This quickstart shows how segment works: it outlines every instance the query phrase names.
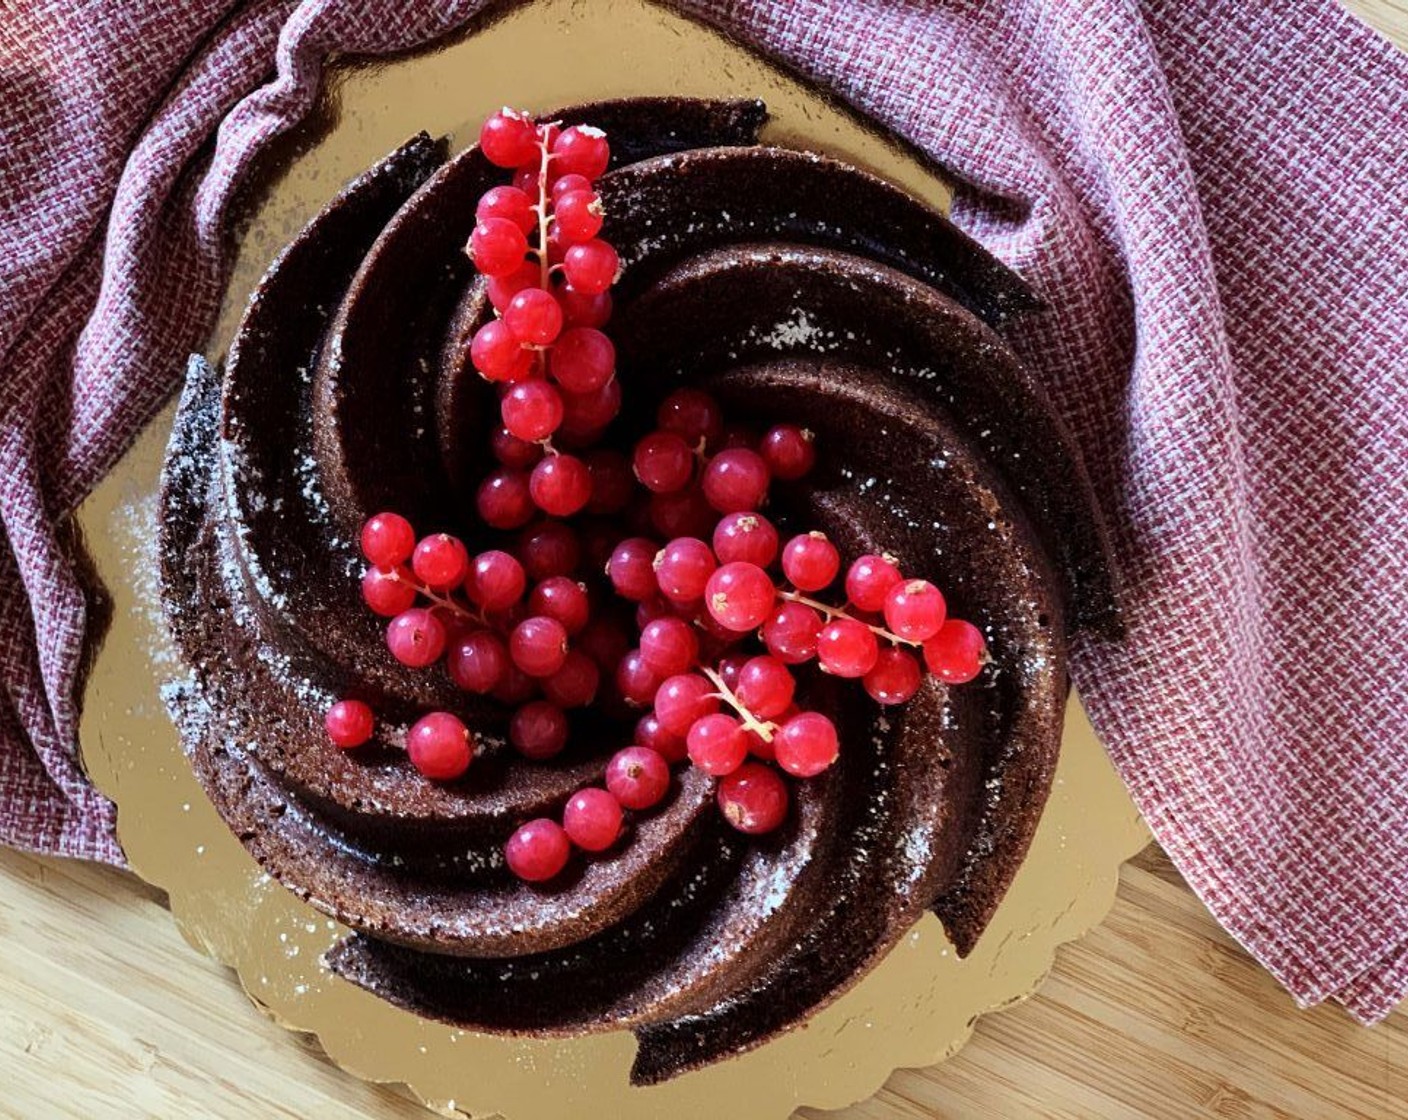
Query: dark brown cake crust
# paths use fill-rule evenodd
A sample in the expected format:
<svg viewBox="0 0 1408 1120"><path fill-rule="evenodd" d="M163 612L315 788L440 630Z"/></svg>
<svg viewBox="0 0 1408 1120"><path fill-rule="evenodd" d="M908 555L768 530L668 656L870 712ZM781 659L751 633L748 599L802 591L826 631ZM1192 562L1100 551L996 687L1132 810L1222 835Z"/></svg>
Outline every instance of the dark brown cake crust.
<svg viewBox="0 0 1408 1120"><path fill-rule="evenodd" d="M642 1041L633 1077L647 1083L757 1044L843 992L931 906L963 953L979 936L1025 853L1051 783L1065 705L1067 604L1073 625L1104 625L1114 616L1101 536L1077 457L1043 393L994 328L1035 301L1019 280L943 219L881 181L829 159L756 145L760 103L666 100L606 103L562 112L609 130L616 164L602 181L611 238L626 264L613 325L631 432L681 380L709 386L735 416L761 425L783 417L816 430L823 464L807 483L778 488L772 512L781 524L824 529L847 555L884 550L939 580L955 611L985 629L996 670L952 693L929 680L910 704L889 713L821 678L803 680L809 705L828 711L842 730L842 759L829 773L798 786L793 820L777 835L746 842L712 812L712 782L690 770L661 810L636 820L629 842L547 890L521 885L502 868L501 843L522 819L558 810L570 791L597 778L626 731L588 712L561 760L533 765L502 749L503 711L455 689L442 672L410 672L386 656L378 620L359 608L356 530L372 511L401 509L425 532L445 527L483 548L489 536L466 521L493 398L464 363L465 340L486 312L483 291L463 253L478 195L502 176L473 149L446 163L439 145L419 136L350 185L278 259L253 299L223 376L194 360L164 476L163 593L172 632L191 677L172 693L186 748L215 805L253 854L288 887L358 931L331 954L332 968L399 1005L476 1028L548 1034L631 1027ZM396 748L396 729L430 706L453 709L475 727L485 754L458 783L427 783ZM320 717L330 699L351 693L373 701L390 736L350 757L326 744Z"/></svg>

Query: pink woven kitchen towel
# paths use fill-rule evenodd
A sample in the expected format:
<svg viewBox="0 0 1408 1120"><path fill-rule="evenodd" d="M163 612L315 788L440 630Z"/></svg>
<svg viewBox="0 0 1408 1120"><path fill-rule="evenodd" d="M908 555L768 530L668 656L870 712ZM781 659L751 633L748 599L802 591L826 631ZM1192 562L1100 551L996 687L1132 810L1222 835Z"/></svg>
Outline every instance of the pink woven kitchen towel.
<svg viewBox="0 0 1408 1120"><path fill-rule="evenodd" d="M1328 0L1288 4L1268 0L993 0L943 4L884 0L743 0L694 6L698 13L810 74L944 163L959 183L954 216L1032 282L1049 304L1017 337L1079 436L1115 530L1130 633L1120 644L1080 647L1075 672L1100 732L1158 838L1218 918L1304 1003L1336 996L1366 1022L1383 1016L1408 988L1408 421L1408 60ZM0 4L0 839L30 848L119 861L111 810L76 769L74 685L86 615L63 520L169 394L212 321L221 289L227 203L255 153L307 111L330 53L393 51L431 39L471 17L478 3L375 0L32 0Z"/></svg>

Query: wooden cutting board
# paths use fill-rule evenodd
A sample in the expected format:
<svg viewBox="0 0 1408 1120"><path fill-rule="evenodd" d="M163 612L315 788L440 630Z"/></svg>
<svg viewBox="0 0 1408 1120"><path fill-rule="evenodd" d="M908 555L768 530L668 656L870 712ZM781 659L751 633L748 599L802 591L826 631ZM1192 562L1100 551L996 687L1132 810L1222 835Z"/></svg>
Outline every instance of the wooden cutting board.
<svg viewBox="0 0 1408 1120"><path fill-rule="evenodd" d="M1377 1030L1362 1029L1334 1006L1299 1012L1285 993L1214 923L1156 846L1124 867L1117 904L1101 927L1061 951L1052 974L1036 996L1008 1011L984 1016L964 1051L938 1068L897 1072L875 1098L833 1116L851 1120L912 1120L931 1117L1286 1117L1408 1120L1408 1009L1401 1009ZM242 994L232 972L184 946L158 892L121 871L0 850L0 1117L338 1117L419 1120L429 1114L392 1088L370 1086L333 1068L307 1041L267 1020ZM1408 47L1408 0L1346 0L1349 7L1400 44Z"/></svg>

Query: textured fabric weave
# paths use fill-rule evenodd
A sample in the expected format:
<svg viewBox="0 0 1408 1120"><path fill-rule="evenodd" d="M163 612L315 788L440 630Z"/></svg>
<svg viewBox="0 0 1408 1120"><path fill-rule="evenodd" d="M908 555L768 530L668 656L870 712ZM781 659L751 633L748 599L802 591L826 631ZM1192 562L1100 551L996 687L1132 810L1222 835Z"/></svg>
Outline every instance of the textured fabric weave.
<svg viewBox="0 0 1408 1120"><path fill-rule="evenodd" d="M1408 468L1408 59L1327 0L1288 5L1270 0L993 0L943 4L884 0L742 0L693 10L833 89L943 163L958 184L954 217L1032 282L1050 308L1022 324L1015 340L1077 432L1114 530L1130 633L1119 643L1083 643L1074 670L1097 727L1155 833L1218 919L1304 1003L1336 996L1366 1022L1384 1015L1408 988ZM0 840L29 848L120 862L111 809L85 782L74 760L75 688L86 614L63 521L176 386L186 355L208 332L223 284L226 204L254 155L309 110L329 54L390 52L428 41L465 21L479 4L346 0L0 1Z"/></svg>

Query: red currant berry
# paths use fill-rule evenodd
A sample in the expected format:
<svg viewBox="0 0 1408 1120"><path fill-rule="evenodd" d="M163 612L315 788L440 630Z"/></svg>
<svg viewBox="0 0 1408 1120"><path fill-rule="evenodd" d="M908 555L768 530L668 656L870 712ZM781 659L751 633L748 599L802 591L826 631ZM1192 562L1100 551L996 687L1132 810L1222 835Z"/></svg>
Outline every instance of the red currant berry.
<svg viewBox="0 0 1408 1120"><path fill-rule="evenodd" d="M570 636L580 632L589 619L590 607L587 591L584 584L564 576L555 576L542 581L534 589L529 598L528 606L532 614L553 618L560 622Z"/></svg>
<svg viewBox="0 0 1408 1120"><path fill-rule="evenodd" d="M579 174L589 180L594 180L604 173L609 163L610 150L606 135L603 131L588 125L574 125L563 130L553 140L551 150L554 169L563 174Z"/></svg>
<svg viewBox="0 0 1408 1120"><path fill-rule="evenodd" d="M823 533L814 531L791 538L785 547L782 556L782 566L785 577L803 592L814 592L822 590L833 582L839 573L841 560L839 552Z"/></svg>
<svg viewBox="0 0 1408 1120"><path fill-rule="evenodd" d="M705 499L700 487L696 484L674 493L657 493L651 495L648 512L651 524L655 531L668 538L683 537L693 537L707 539L711 534L718 516Z"/></svg>
<svg viewBox="0 0 1408 1120"><path fill-rule="evenodd" d="M657 431L644 436L636 445L633 459L634 475L647 489L657 493L670 493L682 490L691 480L694 467L694 456L685 440L676 433Z"/></svg>
<svg viewBox="0 0 1408 1120"><path fill-rule="evenodd" d="M424 776L433 780L446 781L461 777L474 757L474 742L466 726L452 714L444 712L431 712L416 722L409 731L406 741L408 756L414 768Z"/></svg>
<svg viewBox="0 0 1408 1120"><path fill-rule="evenodd" d="M576 533L571 527L556 521L543 521L524 530L518 539L517 554L529 578L538 582L556 576L568 575L575 571L581 560L581 543Z"/></svg>
<svg viewBox="0 0 1408 1120"><path fill-rule="evenodd" d="M665 730L660 724L654 712L643 715L636 725L634 740L636 744L655 750L671 763L683 761L687 756L686 737Z"/></svg>
<svg viewBox="0 0 1408 1120"><path fill-rule="evenodd" d="M652 561L660 592L673 602L682 603L697 600L704 596L711 577L716 570L717 564L711 549L701 539L690 537L683 537L669 541Z"/></svg>
<svg viewBox="0 0 1408 1120"><path fill-rule="evenodd" d="M549 372L565 391L576 393L594 392L602 388L611 378L615 369L615 348L608 336L598 329L587 327L574 327L564 331L558 339L549 356Z"/></svg>
<svg viewBox="0 0 1408 1120"><path fill-rule="evenodd" d="M446 631L446 651L445 656L447 661L458 642L471 632L475 624L473 620L455 610L437 605L430 608L440 620Z"/></svg>
<svg viewBox="0 0 1408 1120"><path fill-rule="evenodd" d="M525 114L506 108L489 117L480 128L479 148L490 163L503 168L517 168L538 157L538 141L537 130L530 117Z"/></svg>
<svg viewBox="0 0 1408 1120"><path fill-rule="evenodd" d="M735 829L748 835L762 835L776 830L785 819L789 808L789 795L785 781L771 767L749 761L721 780L716 794L717 804L726 821Z"/></svg>
<svg viewBox="0 0 1408 1120"><path fill-rule="evenodd" d="M662 683L662 677L649 667L638 648L627 652L620 660L615 671L615 680L618 692L629 704L639 707L652 703Z"/></svg>
<svg viewBox="0 0 1408 1120"><path fill-rule="evenodd" d="M606 449L598 449L583 455L592 480L592 494L586 507L587 512L600 515L619 513L626 508L635 492L635 484L630 464L621 453Z"/></svg>
<svg viewBox="0 0 1408 1120"><path fill-rule="evenodd" d="M525 704L514 712L509 723L509 742L520 754L535 761L542 761L554 757L564 749L568 736L568 721L561 709L546 701L538 700Z"/></svg>
<svg viewBox="0 0 1408 1120"><path fill-rule="evenodd" d="M943 595L933 584L923 580L907 580L892 586L887 594L884 606L884 616L889 629L903 639L913 642L924 642L938 633L946 618L946 605Z"/></svg>
<svg viewBox="0 0 1408 1120"><path fill-rule="evenodd" d="M532 616L519 623L511 633L508 646L512 662L530 676L541 679L558 671L564 663L568 647L568 635L562 624L555 619L541 616Z"/></svg>
<svg viewBox="0 0 1408 1120"><path fill-rule="evenodd" d="M886 705L894 705L904 703L911 699L920 687L922 672L918 659L908 651L894 647L881 649L875 665L863 678L863 684L866 691L876 702Z"/></svg>
<svg viewBox="0 0 1408 1120"><path fill-rule="evenodd" d="M655 620L666 617L680 617L670 603L661 597L656 597L636 604L635 617L636 627L641 630Z"/></svg>
<svg viewBox="0 0 1408 1120"><path fill-rule="evenodd" d="M711 776L719 777L732 773L744 763L748 754L748 744L742 724L737 718L721 713L717 713L695 720L687 735L688 756L694 765Z"/></svg>
<svg viewBox="0 0 1408 1120"><path fill-rule="evenodd" d="M570 172L565 174L560 174L553 180L550 191L550 197L554 207L563 195L575 191L593 191L592 183L587 177L580 174Z"/></svg>
<svg viewBox="0 0 1408 1120"><path fill-rule="evenodd" d="M641 602L652 598L658 593L659 588L653 564L657 550L655 543L645 538L629 538L615 547L606 568L606 573L618 595L633 602Z"/></svg>
<svg viewBox="0 0 1408 1120"><path fill-rule="evenodd" d="M704 593L709 614L722 626L737 633L756 629L766 620L776 601L776 589L767 573L757 565L735 562L719 568L709 579Z"/></svg>
<svg viewBox="0 0 1408 1120"><path fill-rule="evenodd" d="M528 374L532 364L532 352L523 348L501 320L491 320L477 330L471 343L471 362L486 380L498 382L510 382L520 380Z"/></svg>
<svg viewBox="0 0 1408 1120"><path fill-rule="evenodd" d="M563 392L564 413L563 433L578 438L585 443L593 441L620 412L622 393L619 379L613 378L598 390L586 393Z"/></svg>
<svg viewBox="0 0 1408 1120"><path fill-rule="evenodd" d="M588 706L596 696L600 681L600 671L596 663L586 654L578 650L569 650L561 668L555 673L541 680L542 693L548 701L563 708L576 708Z"/></svg>
<svg viewBox="0 0 1408 1120"><path fill-rule="evenodd" d="M469 567L469 555L462 541L448 534L440 533L423 538L417 545L412 557L412 570L419 580L433 590L444 591L456 586L464 579Z"/></svg>
<svg viewBox="0 0 1408 1120"><path fill-rule="evenodd" d="M541 169L540 158L535 155L531 161L518 167L511 178L511 185L533 197L538 197L540 189Z"/></svg>
<svg viewBox="0 0 1408 1120"><path fill-rule="evenodd" d="M747 709L760 719L771 720L781 715L792 703L795 690L795 681L786 664L775 656L756 656L746 662L740 672L734 691Z"/></svg>
<svg viewBox="0 0 1408 1120"><path fill-rule="evenodd" d="M574 455L554 454L548 456L535 467L530 478L530 491L533 502L546 513L555 517L568 517L582 510L591 496L591 476L586 464Z"/></svg>
<svg viewBox="0 0 1408 1120"><path fill-rule="evenodd" d="M654 711L660 725L664 730L677 734L686 734L696 721L717 711L720 703L713 686L706 678L697 674L688 673L672 676L663 681L654 697Z"/></svg>
<svg viewBox="0 0 1408 1120"><path fill-rule="evenodd" d="M735 631L719 623L709 611L702 598L687 604L678 604L677 610L682 613L687 613L693 623L701 630L708 640L708 648L701 641L701 657L706 664L711 658L715 659L726 650L739 642L746 636L746 632Z"/></svg>
<svg viewBox="0 0 1408 1120"><path fill-rule="evenodd" d="M565 830L556 822L546 818L538 818L518 827L504 847L505 861L510 871L519 879L529 883L541 883L555 878L565 868L571 853L571 842Z"/></svg>
<svg viewBox="0 0 1408 1120"><path fill-rule="evenodd" d="M333 744L342 749L351 749L362 745L369 741L374 731L375 717L369 705L360 700L346 699L332 704L325 714L324 724L327 733Z"/></svg>
<svg viewBox="0 0 1408 1120"><path fill-rule="evenodd" d="M409 570L403 567L388 572L372 566L364 573L361 584L363 598L369 608L378 615L391 618L414 606L417 593Z"/></svg>
<svg viewBox="0 0 1408 1120"><path fill-rule="evenodd" d="M476 221L481 223L494 217L510 221L525 234L531 233L537 223L537 216L534 210L535 200L522 190L511 186L494 186L482 195L476 207Z"/></svg>
<svg viewBox="0 0 1408 1120"><path fill-rule="evenodd" d="M593 616L576 640L575 646L590 657L604 673L614 674L620 662L630 649L630 638L621 620L609 613L602 612ZM654 695L652 688L646 702Z"/></svg>
<svg viewBox="0 0 1408 1120"><path fill-rule="evenodd" d="M491 306L500 313L504 311L515 296L525 289L539 286L541 278L540 267L535 261L525 260L517 269L501 276L488 277L485 287Z"/></svg>
<svg viewBox="0 0 1408 1120"><path fill-rule="evenodd" d="M646 747L632 746L617 752L608 764L605 775L605 783L608 790L624 808L636 811L646 810L656 805L665 797L670 785L670 767L659 753Z"/></svg>
<svg viewBox="0 0 1408 1120"><path fill-rule="evenodd" d="M721 408L715 399L703 391L691 388L681 388L670 393L661 403L657 412L657 424L663 430L675 432L683 437L693 450L703 444L709 444L718 439L723 430L723 417Z"/></svg>
<svg viewBox="0 0 1408 1120"><path fill-rule="evenodd" d="M495 631L503 635L507 635L521 622L530 616L526 603L518 602L507 608L495 610L488 610L484 612L485 620Z"/></svg>
<svg viewBox="0 0 1408 1120"><path fill-rule="evenodd" d="M731 653L717 659L715 665L715 671L725 686L731 690L736 690L743 668L751 658L748 654L741 653Z"/></svg>
<svg viewBox="0 0 1408 1120"><path fill-rule="evenodd" d="M492 698L507 706L513 707L525 703L537 694L538 686L537 680L522 672L510 659L502 680L491 692Z"/></svg>
<svg viewBox="0 0 1408 1120"><path fill-rule="evenodd" d="M505 428L500 426L490 437L491 452L501 465L511 468L521 470L529 469L541 459L544 450L538 444L520 439Z"/></svg>
<svg viewBox="0 0 1408 1120"><path fill-rule="evenodd" d="M557 197L554 207L554 220L562 238L570 244L588 241L597 236L603 226L604 210L599 196L593 190L581 190L562 193Z"/></svg>
<svg viewBox="0 0 1408 1120"><path fill-rule="evenodd" d="M569 284L558 291L558 299L563 308L564 322L571 327L600 328L610 320L613 306L613 300L609 292L585 293L576 290Z"/></svg>
<svg viewBox="0 0 1408 1120"><path fill-rule="evenodd" d="M504 311L502 321L514 338L524 345L537 346L549 346L556 340L562 329L563 317L561 308L553 294L540 288L526 288L515 296Z"/></svg>
<svg viewBox="0 0 1408 1120"><path fill-rule="evenodd" d="M816 455L813 432L793 424L781 424L770 429L763 437L759 449L773 477L787 481L795 481L807 475L815 465Z"/></svg>
<svg viewBox="0 0 1408 1120"><path fill-rule="evenodd" d="M598 852L608 849L617 841L622 827L622 806L608 790L596 788L586 788L579 791L569 799L564 809L563 822L564 830L575 845L585 851Z"/></svg>
<svg viewBox="0 0 1408 1120"><path fill-rule="evenodd" d="M508 652L502 640L488 630L477 630L465 635L451 645L446 659L448 675L457 686L467 691L482 694L490 693L502 683L509 665Z"/></svg>
<svg viewBox="0 0 1408 1120"><path fill-rule="evenodd" d="M547 257L550 268L558 268L561 264L568 244L563 238L560 231L554 226L550 226L547 238Z"/></svg>
<svg viewBox="0 0 1408 1120"><path fill-rule="evenodd" d="M880 651L875 633L867 625L850 618L836 618L824 625L817 636L817 656L822 668L836 676L849 679L862 677L875 666Z"/></svg>
<svg viewBox="0 0 1408 1120"><path fill-rule="evenodd" d="M489 550L475 557L466 581L466 592L474 603L489 611L504 611L522 599L526 587L526 577L523 567L515 557L500 550Z"/></svg>
<svg viewBox="0 0 1408 1120"><path fill-rule="evenodd" d="M518 270L524 259L529 246L523 230L511 220L500 217L491 217L481 221L474 227L470 241L471 254L476 268L486 276L505 276Z"/></svg>
<svg viewBox="0 0 1408 1120"><path fill-rule="evenodd" d="M640 651L647 665L663 678L686 672L697 664L699 655L699 642L693 627L678 617L668 616L654 619L641 628Z"/></svg>
<svg viewBox="0 0 1408 1120"><path fill-rule="evenodd" d="M779 541L777 530L767 518L755 512L739 512L726 515L718 523L713 533L713 549L720 563L745 562L765 568L771 565L777 556Z"/></svg>
<svg viewBox="0 0 1408 1120"><path fill-rule="evenodd" d="M361 531L361 545L363 554L373 566L387 570L395 569L410 558L416 544L414 529L404 517L394 513L380 513L365 521Z"/></svg>
<svg viewBox="0 0 1408 1120"><path fill-rule="evenodd" d="M747 734L749 750L750 755L763 761L770 762L775 761L775 749L771 739L766 739L750 729Z"/></svg>
<svg viewBox="0 0 1408 1120"><path fill-rule="evenodd" d="M925 661L930 671L948 684L962 684L974 679L982 669L986 654L986 647L981 631L971 623L957 619L949 619L944 622L936 635L924 643L923 649Z"/></svg>
<svg viewBox="0 0 1408 1120"><path fill-rule="evenodd" d="M511 387L501 400L501 409L504 425L510 433L525 441L536 442L547 438L560 426L563 416L563 405L557 389L545 380L520 381Z"/></svg>
<svg viewBox="0 0 1408 1120"><path fill-rule="evenodd" d="M710 505L721 513L728 513L757 510L766 498L770 479L766 463L757 453L746 448L736 448L722 451L711 459L705 469L702 480L703 492Z"/></svg>
<svg viewBox="0 0 1408 1120"><path fill-rule="evenodd" d="M817 775L833 764L839 753L839 743L835 726L826 716L813 712L801 712L786 721L774 735L773 745L777 764L786 772L800 778L807 778Z"/></svg>
<svg viewBox="0 0 1408 1120"><path fill-rule="evenodd" d="M875 612L883 610L886 598L891 588L902 580L902 576L896 563L891 557L871 554L860 557L853 563L848 571L845 582L846 593L850 602L862 611Z"/></svg>
<svg viewBox="0 0 1408 1120"><path fill-rule="evenodd" d="M424 668L434 663L443 653L446 642L446 633L442 622L429 610L413 607L396 616L387 626L386 641L391 654L401 663L411 668Z"/></svg>
<svg viewBox="0 0 1408 1120"><path fill-rule="evenodd" d="M589 295L595 295L607 291L615 281L620 267L620 261L615 249L605 241L598 238L570 246L565 253L562 264L565 277L574 291Z"/></svg>

